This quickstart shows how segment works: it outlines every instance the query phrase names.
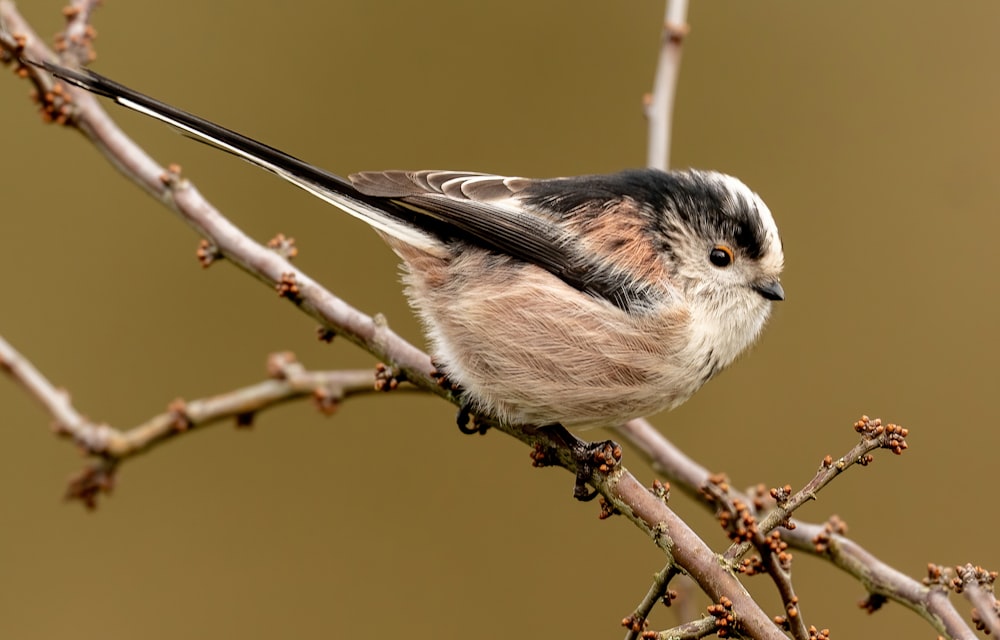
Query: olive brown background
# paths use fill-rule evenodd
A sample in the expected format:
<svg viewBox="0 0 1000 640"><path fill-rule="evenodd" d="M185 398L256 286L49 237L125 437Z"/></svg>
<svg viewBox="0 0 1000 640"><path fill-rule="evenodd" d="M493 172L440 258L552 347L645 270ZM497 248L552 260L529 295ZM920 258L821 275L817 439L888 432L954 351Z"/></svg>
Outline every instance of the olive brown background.
<svg viewBox="0 0 1000 640"><path fill-rule="evenodd" d="M1000 149L999 6L996 2L694 2L674 122L673 165L718 169L739 176L767 200L784 235L787 291L758 347L679 409L653 421L708 468L728 472L736 485L805 483L824 454L840 455L856 440L850 425L863 411L911 427L911 451L847 473L798 514L808 520L844 517L854 539L900 570L920 578L928 562L1000 565L997 543L997 254ZM462 438L453 425L453 406L409 394L350 400L330 419L301 403L265 413L250 432L215 425L125 464L117 491L95 514L59 500L67 477L84 464L72 447L48 433L49 418L12 382L0 378L0 638L429 637L620 637L618 622L640 599L663 559L648 540L621 518L599 523L596 506L573 502L569 473L531 468L526 448L501 434ZM644 163L646 135L639 102L651 83L664 6L659 2L506 1L157 2L108 2L97 14L99 71L340 173L378 168L455 168L538 177L612 171ZM0 331L95 418L122 427L136 424L177 397L198 398L261 380L268 352L292 349L309 368L371 367L372 358L340 340L329 346L316 342L313 321L225 262L203 272L193 255L198 240L182 223L114 172L78 134L41 124L25 96L30 87L7 73L0 82L0 212L4 282ZM365 226L271 176L117 108L121 125L163 162L176 162L231 219L260 240L281 231L298 239L301 267L365 312L383 312L397 331L421 345L420 331L401 296L394 257ZM913 614L893 604L871 617L856 607L863 587L826 564L798 554L794 568L806 620L843 638L934 633ZM58 1L36 0L19 6L43 35L61 28ZM725 540L700 506L679 496L671 503L719 549ZM649 482L654 474L626 450L626 463ZM774 591L758 577L763 600L777 613ZM661 629L675 622L665 609L652 620Z"/></svg>

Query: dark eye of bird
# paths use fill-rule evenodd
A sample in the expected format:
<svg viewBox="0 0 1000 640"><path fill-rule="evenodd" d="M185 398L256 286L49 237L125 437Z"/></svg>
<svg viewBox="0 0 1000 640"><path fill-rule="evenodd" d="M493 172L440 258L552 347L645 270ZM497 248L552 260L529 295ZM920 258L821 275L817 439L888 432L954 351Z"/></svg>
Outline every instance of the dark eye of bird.
<svg viewBox="0 0 1000 640"><path fill-rule="evenodd" d="M709 257L711 263L717 267L727 267L733 262L734 258L732 250L728 247L724 245L716 245L711 251Z"/></svg>

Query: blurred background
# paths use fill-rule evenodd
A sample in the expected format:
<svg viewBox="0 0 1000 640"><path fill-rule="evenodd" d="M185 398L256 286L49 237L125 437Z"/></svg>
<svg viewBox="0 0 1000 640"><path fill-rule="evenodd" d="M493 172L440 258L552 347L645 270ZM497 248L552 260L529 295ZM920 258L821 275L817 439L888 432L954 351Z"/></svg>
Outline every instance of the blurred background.
<svg viewBox="0 0 1000 640"><path fill-rule="evenodd" d="M1000 565L996 505L998 436L996 239L1000 233L1000 124L998 3L990 2L694 2L674 123L673 165L716 169L738 175L765 198L779 223L786 248L786 295L758 347L678 410L652 418L686 452L739 485L805 483L825 454L840 455L855 442L852 422L863 412L909 426L911 451L844 475L797 515L815 522L839 513L857 542L905 573L922 578L927 563ZM619 622L640 600L663 560L654 545L623 519L598 522L598 508L571 500L572 477L561 470L531 468L527 448L501 434L463 438L453 424L454 408L436 399L399 394L351 400L331 419L304 403L265 413L248 432L219 424L124 465L115 494L95 513L59 500L67 479L85 463L69 444L49 434L49 417L11 381L0 378L0 485L0 638L317 638L406 634L410 637L621 637ZM646 140L640 100L651 85L663 12L663 2L384 0L273 2L108 2L96 14L98 71L340 173L383 168L454 168L539 177L611 171L644 164ZM0 331L94 418L123 428L137 424L178 397L198 398L261 380L268 352L292 349L309 368L369 367L373 359L344 342L317 343L314 322L227 263L202 271L194 257L198 238L162 207L117 175L78 134L41 124L26 96L29 86L9 73L0 81L3 297ZM396 330L420 345L423 340L400 292L395 258L365 226L254 168L117 108L121 125L162 162L175 162L237 224L262 241L280 231L298 239L300 266L363 311L384 313ZM917 616L892 603L871 617L856 606L863 587L830 566L799 554L793 569L806 621L843 638L934 633ZM20 7L43 36L61 30L60 1L36 0ZM671 504L720 550L725 538L701 507L677 495ZM758 577L757 593L778 613L775 590ZM626 463L647 483L654 474L626 450ZM656 610L653 627L675 625L671 610Z"/></svg>

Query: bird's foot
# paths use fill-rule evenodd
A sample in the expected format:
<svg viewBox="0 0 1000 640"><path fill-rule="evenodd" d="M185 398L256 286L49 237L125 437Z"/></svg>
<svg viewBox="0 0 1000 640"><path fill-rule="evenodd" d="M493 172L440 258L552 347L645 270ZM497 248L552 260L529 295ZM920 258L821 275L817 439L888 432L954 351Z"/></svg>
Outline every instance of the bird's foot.
<svg viewBox="0 0 1000 640"><path fill-rule="evenodd" d="M475 434L485 435L490 427L489 422L480 420L471 412L470 404L462 402L456 417L456 422L460 431L464 434L470 435Z"/></svg>
<svg viewBox="0 0 1000 640"><path fill-rule="evenodd" d="M559 424L541 427L554 440L566 448L575 462L576 476L574 487L574 496L577 500L587 502L599 496L599 491L588 489L587 485L591 483L595 474L609 474L619 463L623 454L620 445L610 440L599 442L589 442L579 439ZM546 466L551 463L544 447L538 445L532 454L533 464L537 466Z"/></svg>
<svg viewBox="0 0 1000 640"><path fill-rule="evenodd" d="M472 412L471 403L462 398L464 392L461 386L450 380L440 364L432 359L434 369L430 374L440 387L451 393L460 403L456 418L456 422L460 431L464 434L485 434L490 427L489 422L478 420Z"/></svg>

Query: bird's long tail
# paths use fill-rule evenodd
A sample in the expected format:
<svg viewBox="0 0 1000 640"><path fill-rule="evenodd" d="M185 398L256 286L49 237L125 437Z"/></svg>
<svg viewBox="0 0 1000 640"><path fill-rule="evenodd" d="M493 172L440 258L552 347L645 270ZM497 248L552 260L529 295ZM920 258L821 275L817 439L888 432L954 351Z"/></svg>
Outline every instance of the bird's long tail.
<svg viewBox="0 0 1000 640"><path fill-rule="evenodd" d="M201 141L228 152L271 172L385 233L420 248L430 250L439 245L436 239L400 218L398 205L388 199L364 194L354 187L350 181L263 143L188 112L160 101L89 70L73 70L53 63L24 60L45 69L54 76L83 89L108 98L125 107L162 121Z"/></svg>

